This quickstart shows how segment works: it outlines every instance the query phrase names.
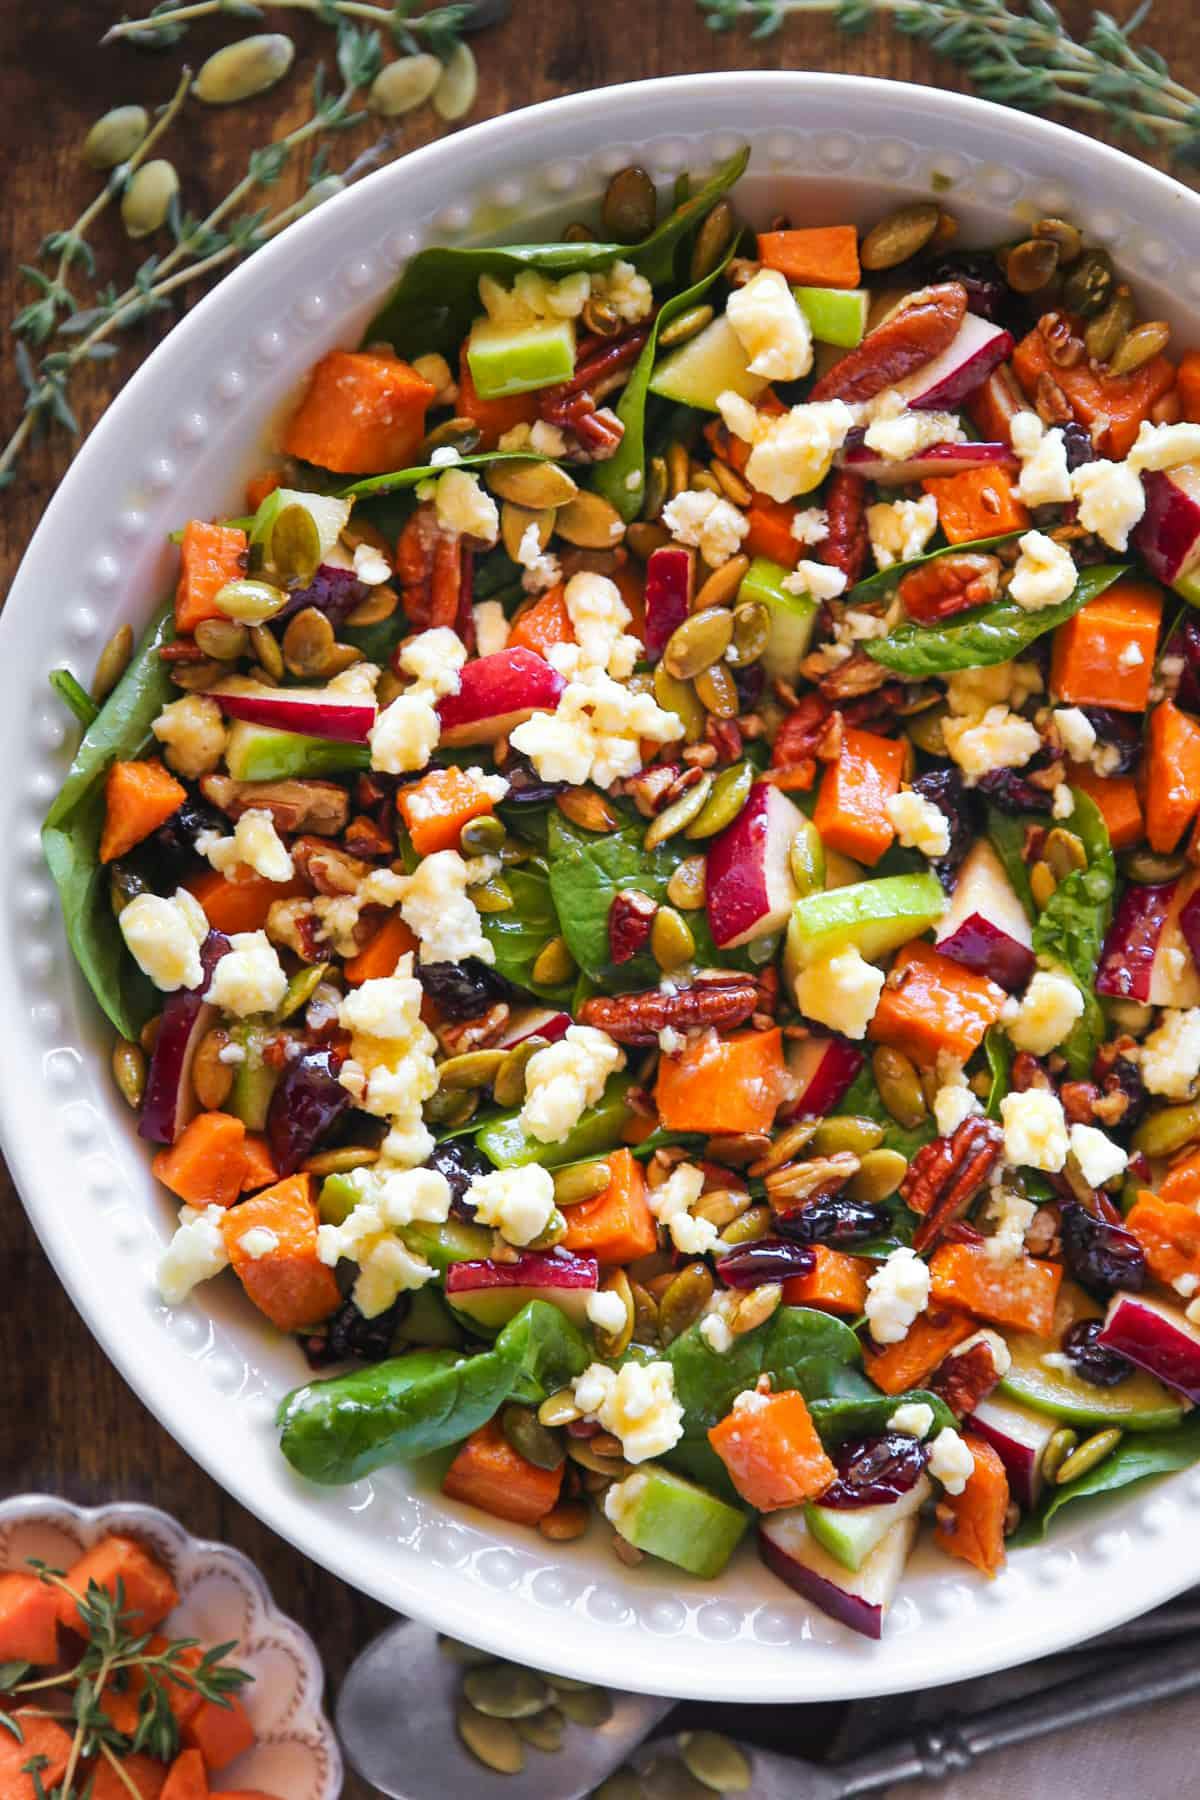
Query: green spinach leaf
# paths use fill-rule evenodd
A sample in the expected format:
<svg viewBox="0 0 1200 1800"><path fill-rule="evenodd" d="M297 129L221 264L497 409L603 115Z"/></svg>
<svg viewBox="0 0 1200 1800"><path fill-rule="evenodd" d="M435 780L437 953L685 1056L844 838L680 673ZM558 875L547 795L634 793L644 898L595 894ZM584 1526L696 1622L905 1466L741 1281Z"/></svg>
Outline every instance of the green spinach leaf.
<svg viewBox="0 0 1200 1800"><path fill-rule="evenodd" d="M1010 1090L1010 1072L1013 1055L1012 1045L1006 1033L994 1025L989 1027L984 1040L984 1052L991 1075L991 1082L985 1112L988 1119L999 1119L1001 1103Z"/></svg>
<svg viewBox="0 0 1200 1800"><path fill-rule="evenodd" d="M426 480L439 478L449 467L476 469L497 462L548 460L539 453L528 451L481 451L463 455L456 463L445 465L419 465L364 478L342 489L338 497L367 500L414 487Z"/></svg>
<svg viewBox="0 0 1200 1800"><path fill-rule="evenodd" d="M656 287L671 281L674 275L678 248L744 173L750 158L750 147L743 147L730 158L688 199L672 211L642 243L620 252Z"/></svg>
<svg viewBox="0 0 1200 1800"><path fill-rule="evenodd" d="M895 1150L910 1160L917 1150L937 1135L933 1120L928 1118L915 1128L907 1128L899 1124L885 1106L876 1083L869 1059L864 1065L836 1109L838 1114L868 1118L884 1125L883 1147Z"/></svg>
<svg viewBox="0 0 1200 1800"><path fill-rule="evenodd" d="M532 976L533 964L548 942L561 932L552 897L547 873L530 863L506 870L505 881L515 900L511 911L482 914L484 933L495 950L495 967L501 975L555 1006L569 1007L573 988L572 979L552 988L536 983Z"/></svg>
<svg viewBox="0 0 1200 1800"><path fill-rule="evenodd" d="M854 1396L818 1398L810 1402L810 1411L816 1428L827 1447L834 1447L848 1438L874 1436L884 1432L893 1413L902 1405L916 1403L928 1405L935 1414L929 1437L944 1428L956 1428L958 1423L954 1414L940 1397L928 1391L916 1390L890 1395L880 1395L864 1378L864 1385L870 1390L861 1397Z"/></svg>
<svg viewBox="0 0 1200 1800"><path fill-rule="evenodd" d="M1016 815L1004 813L994 807L987 810L986 834L1030 920L1036 920L1037 912L1030 884L1029 869L1024 859L1024 848L1029 827L1042 825L1042 819L1034 814Z"/></svg>
<svg viewBox="0 0 1200 1800"><path fill-rule="evenodd" d="M42 826L43 852L58 890L65 927L72 952L96 999L113 1025L125 1037L134 1039L154 1009L156 991L127 952L109 901L108 874L98 859L105 814L105 777L113 760L136 758L151 740L150 723L176 694L158 648L174 636L174 604L172 599L161 606L118 685L84 735L64 783Z"/></svg>
<svg viewBox="0 0 1200 1800"><path fill-rule="evenodd" d="M466 1358L451 1350L420 1350L367 1368L300 1387L284 1398L278 1416L283 1454L294 1469L309 1480L330 1486L352 1482L391 1462L411 1460L458 1443L489 1420L513 1393L535 1403L583 1371L591 1357L581 1335L555 1306L534 1299L503 1329L491 1350Z"/></svg>
<svg viewBox="0 0 1200 1800"><path fill-rule="evenodd" d="M1068 827L1082 841L1088 860L1085 868L1074 871L1059 884L1035 922L1032 947L1041 962L1059 967L1075 981L1085 1001L1085 1010L1060 1048L1072 1076L1081 1080L1089 1075L1095 1052L1105 1035L1105 1017L1094 990L1094 979L1111 916L1116 882L1116 868L1104 819L1094 802L1079 789L1072 789L1075 804Z"/></svg>
<svg viewBox="0 0 1200 1800"><path fill-rule="evenodd" d="M904 576L912 570L950 554L985 554L1021 535L1020 530L954 545L944 544L917 557L893 564L858 582L844 597L847 604L855 606L888 598Z"/></svg>
<svg viewBox="0 0 1200 1800"><path fill-rule="evenodd" d="M1074 592L1063 602L1031 613L1010 600L1000 600L937 626L910 622L899 625L884 639L875 639L863 646L872 658L896 672L913 679L1007 662L1048 632L1065 622L1126 572L1126 565L1106 564L1081 570Z"/></svg>
<svg viewBox="0 0 1200 1800"><path fill-rule="evenodd" d="M64 668L53 670L48 678L52 689L69 709L86 731L98 716L100 708L69 670Z"/></svg>
<svg viewBox="0 0 1200 1800"><path fill-rule="evenodd" d="M1110 1456L1086 1474L1052 1492L1049 1502L1038 1512L1025 1519L1009 1541L1017 1547L1039 1543L1062 1508L1074 1502L1113 1493L1157 1475L1179 1471L1200 1460L1200 1415L1194 1414L1177 1427L1157 1431L1132 1433L1125 1437Z"/></svg>

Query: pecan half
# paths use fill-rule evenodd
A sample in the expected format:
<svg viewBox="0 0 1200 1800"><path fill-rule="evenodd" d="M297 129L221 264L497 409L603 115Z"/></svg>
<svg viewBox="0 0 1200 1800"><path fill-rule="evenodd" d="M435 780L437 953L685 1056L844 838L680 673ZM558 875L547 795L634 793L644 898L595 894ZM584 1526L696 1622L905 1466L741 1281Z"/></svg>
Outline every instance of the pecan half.
<svg viewBox="0 0 1200 1800"><path fill-rule="evenodd" d="M921 623L935 623L994 599L998 591L1001 566L997 557L977 554L960 554L941 557L911 571L898 583L898 595L909 618Z"/></svg>
<svg viewBox="0 0 1200 1800"><path fill-rule="evenodd" d="M335 783L317 780L288 780L240 783L226 776L211 775L203 777L200 784L202 795L235 820L250 808L270 812L276 830L286 834L306 832L323 837L337 836L345 827L349 813L349 797L346 791Z"/></svg>
<svg viewBox="0 0 1200 1800"><path fill-rule="evenodd" d="M352 855L370 860L387 860L395 854L395 842L391 833L381 824L365 815L360 815L350 820L343 835L344 848Z"/></svg>
<svg viewBox="0 0 1200 1800"><path fill-rule="evenodd" d="M321 895L330 896L353 894L372 871L371 864L349 854L341 848L315 836L302 836L291 845L292 858L299 872L307 878Z"/></svg>
<svg viewBox="0 0 1200 1800"><path fill-rule="evenodd" d="M817 547L817 557L824 564L840 569L847 579L848 586L853 586L861 578L869 547L869 537L866 519L867 485L865 478L846 470L836 470L830 478L825 497L829 533Z"/></svg>
<svg viewBox="0 0 1200 1800"><path fill-rule="evenodd" d="M927 1380L928 1389L942 1398L959 1419L968 1416L995 1387L1012 1360L999 1333L985 1328L976 1333L952 1350Z"/></svg>
<svg viewBox="0 0 1200 1800"><path fill-rule="evenodd" d="M422 629L445 626L456 629L470 648L469 632L473 627L471 600L473 558L460 533L446 531L439 525L433 505L419 505L404 526L397 543L396 564L404 613L413 629Z"/></svg>
<svg viewBox="0 0 1200 1800"><path fill-rule="evenodd" d="M769 1171L764 1178L764 1186L773 1211L782 1218L788 1218L812 1201L839 1191L858 1171L861 1160L852 1152L842 1151L801 1161L789 1162Z"/></svg>
<svg viewBox="0 0 1200 1800"><path fill-rule="evenodd" d="M595 996L585 1001L579 1009L577 1022L604 1030L619 1043L636 1046L656 1044L659 1032L667 1028L683 1031L699 1028L731 1029L745 1022L756 1008L759 989L751 976L732 973L716 976L679 989L673 993L657 989L619 996Z"/></svg>
<svg viewBox="0 0 1200 1800"><path fill-rule="evenodd" d="M812 402L840 399L848 403L859 403L870 399L922 367L946 350L960 328L966 312L967 294L961 282L948 282L929 287L921 299L900 309L871 332L814 386L809 397Z"/></svg>
<svg viewBox="0 0 1200 1800"><path fill-rule="evenodd" d="M619 890L610 903L607 924L610 953L613 963L618 965L630 960L648 943L658 906L651 897L637 890Z"/></svg>
<svg viewBox="0 0 1200 1800"><path fill-rule="evenodd" d="M277 946L289 949L306 964L313 964L323 960L327 952L327 944L311 900L300 898L274 901L268 911L265 927L269 940Z"/></svg>
<svg viewBox="0 0 1200 1800"><path fill-rule="evenodd" d="M937 1242L949 1225L963 1214L1000 1159L1003 1149L1003 1134L997 1123L978 1116L966 1118L949 1137L940 1137L916 1151L900 1187L901 1196L911 1210L923 1215L923 1222L914 1235L913 1246L919 1253Z"/></svg>
<svg viewBox="0 0 1200 1800"><path fill-rule="evenodd" d="M772 751L772 767L807 772L809 786L816 773L816 751L832 712L831 704L821 693L811 693L804 696L785 717L776 736Z"/></svg>
<svg viewBox="0 0 1200 1800"><path fill-rule="evenodd" d="M892 679L890 671L861 649L856 649L846 661L819 677L818 685L821 693L825 698L833 701L857 698L874 692Z"/></svg>

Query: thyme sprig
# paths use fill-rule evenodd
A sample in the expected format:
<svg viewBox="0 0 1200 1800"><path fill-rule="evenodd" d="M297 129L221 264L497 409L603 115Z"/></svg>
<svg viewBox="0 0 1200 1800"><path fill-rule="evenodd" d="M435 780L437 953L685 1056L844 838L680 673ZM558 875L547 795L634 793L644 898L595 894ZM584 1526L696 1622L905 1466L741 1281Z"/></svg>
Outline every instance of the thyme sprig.
<svg viewBox="0 0 1200 1800"><path fill-rule="evenodd" d="M82 1596L68 1584L63 1572L31 1558L30 1565L42 1580L76 1601L88 1643L72 1669L31 1679L31 1665L17 1661L0 1665L0 1727L23 1745L26 1739L16 1709L32 1710L71 1729L71 1748L61 1782L47 1790L40 1777L48 1765L46 1757L32 1754L22 1767L40 1800L83 1800L87 1790L76 1785L85 1763L98 1759L106 1761L136 1800L137 1790L121 1766L127 1756L141 1752L168 1763L179 1753L179 1729L171 1704L173 1689L192 1689L204 1699L222 1707L253 1677L224 1660L236 1647L236 1639L204 1650L197 1640L177 1639L156 1651L152 1635L131 1631L133 1612L126 1610L124 1586L119 1579L112 1595L93 1581ZM118 1730L102 1704L106 1692L128 1689L136 1682L140 1691L137 1726L131 1735ZM195 1649L203 1652L194 1664L184 1659Z"/></svg>
<svg viewBox="0 0 1200 1800"><path fill-rule="evenodd" d="M1123 26L1104 11L1094 11L1086 37L1075 38L1050 0L1026 0L1022 11L1001 0L696 0L711 29L721 31L748 22L755 38L769 36L790 18L829 12L843 32L859 33L880 17L961 67L982 97L1032 112L1060 108L1099 119L1148 148L1162 149L1181 160L1200 163L1200 97L1173 78L1161 53L1131 41L1149 16L1152 0L1144 0Z"/></svg>
<svg viewBox="0 0 1200 1800"><path fill-rule="evenodd" d="M262 20L271 9L306 12L326 24L336 25L346 19L360 19L390 34L397 46L408 55L424 48L446 60L466 30L477 29L497 16L495 6L480 5L477 0L462 0L417 11L413 0L400 0L391 7L373 4L368 0L265 0L261 6L249 0L162 0L142 19L125 17L110 28L101 42L130 41L144 48L165 48L179 41L193 22L215 16L231 16L241 19Z"/></svg>

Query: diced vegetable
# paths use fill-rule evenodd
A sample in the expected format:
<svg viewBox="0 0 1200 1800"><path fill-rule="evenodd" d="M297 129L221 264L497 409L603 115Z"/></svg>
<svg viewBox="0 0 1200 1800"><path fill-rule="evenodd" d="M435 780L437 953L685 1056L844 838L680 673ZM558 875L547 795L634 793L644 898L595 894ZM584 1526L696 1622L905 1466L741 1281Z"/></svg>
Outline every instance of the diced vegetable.
<svg viewBox="0 0 1200 1800"><path fill-rule="evenodd" d="M273 1160L265 1138L257 1133L247 1130L243 1145L245 1164L242 1182L242 1193L252 1193L275 1183L279 1178L279 1172Z"/></svg>
<svg viewBox="0 0 1200 1800"><path fill-rule="evenodd" d="M802 1394L792 1390L757 1395L737 1405L707 1433L710 1443L724 1464L736 1489L746 1502L760 1512L774 1511L818 1496L835 1480L837 1471L823 1449Z"/></svg>
<svg viewBox="0 0 1200 1800"><path fill-rule="evenodd" d="M7 1800L39 1800L59 1784L65 1772L72 1750L72 1737L55 1721L28 1707L14 1708L13 1716L19 1728L20 1737L5 1729L0 1729L0 1791ZM39 1760L39 1785L35 1788L33 1775L25 1772L26 1765Z"/></svg>
<svg viewBox="0 0 1200 1800"><path fill-rule="evenodd" d="M209 1773L221 1771L254 1746L257 1737L245 1707L236 1694L226 1696L223 1704L205 1700L182 1728L182 1736L185 1746L199 1750Z"/></svg>
<svg viewBox="0 0 1200 1800"><path fill-rule="evenodd" d="M1165 1285L1172 1287L1179 1277L1194 1278L1200 1287L1200 1217L1193 1203L1185 1200L1167 1198L1162 1194L1143 1189L1125 1219L1126 1226L1142 1244L1150 1271Z"/></svg>
<svg viewBox="0 0 1200 1800"><path fill-rule="evenodd" d="M1002 466L982 466L949 477L923 480L922 487L937 500L939 522L950 544L964 543L1027 528L1030 522L1028 509L1019 498L1010 473Z"/></svg>
<svg viewBox="0 0 1200 1800"><path fill-rule="evenodd" d="M193 519L184 528L180 549L180 570L175 599L175 625L180 636L193 632L197 624L221 615L214 599L223 586L245 574L245 559L248 542L246 533L240 529Z"/></svg>
<svg viewBox="0 0 1200 1800"><path fill-rule="evenodd" d="M960 1495L944 1494L938 1506L935 1540L942 1549L974 1566L987 1576L994 1576L1005 1562L1004 1533L1005 1519L1009 1503L1008 1481L1003 1462L995 1449L978 1436L968 1434L967 1439L974 1461L974 1469Z"/></svg>
<svg viewBox="0 0 1200 1800"><path fill-rule="evenodd" d="M756 553L740 585L738 597L740 603L757 602L767 607L770 617L768 644L763 656L764 667L773 678L792 681L810 646L818 609L817 602L807 595L792 594L782 586L802 547L791 537L790 528L782 562Z"/></svg>
<svg viewBox="0 0 1200 1800"><path fill-rule="evenodd" d="M332 1314L342 1301L333 1270L317 1258L317 1213L312 1176L297 1173L245 1201L225 1215L221 1224L228 1256L249 1297L280 1331L293 1332L314 1326ZM247 1232L260 1227L275 1238L274 1246L257 1256L246 1243Z"/></svg>
<svg viewBox="0 0 1200 1800"><path fill-rule="evenodd" d="M205 1763L200 1751L194 1748L182 1750L172 1764L159 1800L209 1800L210 1791Z"/></svg>
<svg viewBox="0 0 1200 1800"><path fill-rule="evenodd" d="M105 784L105 819L99 850L100 863L107 863L121 857L163 825L187 799L186 789L155 758L141 761L116 761L110 765Z"/></svg>
<svg viewBox="0 0 1200 1800"><path fill-rule="evenodd" d="M574 629L564 601L562 585L557 585L549 590L520 612L513 621L507 641L507 648L521 647L534 651L543 656L555 645L575 642Z"/></svg>
<svg viewBox="0 0 1200 1800"><path fill-rule="evenodd" d="M864 864L875 864L896 835L887 813L887 801L900 790L908 749L905 740L889 739L861 729L848 727L843 730L841 748L836 760L826 765L813 819L825 845Z"/></svg>
<svg viewBox="0 0 1200 1800"><path fill-rule="evenodd" d="M58 1653L57 1630L59 1614L59 1590L32 1574L12 1572L0 1576L0 1664L11 1662L50 1664L56 1662Z"/></svg>
<svg viewBox="0 0 1200 1800"><path fill-rule="evenodd" d="M421 858L445 849L457 849L462 829L470 820L493 812L495 804L479 777L466 770L453 765L431 770L419 780L401 788L397 796L397 807L408 830L414 849Z"/></svg>
<svg viewBox="0 0 1200 1800"><path fill-rule="evenodd" d="M660 1058L655 1096L662 1126L667 1131L730 1132L767 1131L785 1089L781 1031L776 1029L719 1039L709 1033L690 1043L679 1055Z"/></svg>
<svg viewBox="0 0 1200 1800"><path fill-rule="evenodd" d="M398 357L334 349L314 366L305 395L284 433L283 448L287 454L342 474L365 475L384 473L411 463L424 435L426 410L435 397L435 389Z"/></svg>
<svg viewBox="0 0 1200 1800"><path fill-rule="evenodd" d="M472 1433L463 1444L443 1478L442 1489L449 1497L470 1504L496 1517L532 1526L552 1510L559 1499L565 1463L550 1471L533 1465L509 1444L498 1422L493 1419Z"/></svg>
<svg viewBox="0 0 1200 1800"><path fill-rule="evenodd" d="M976 1322L961 1312L936 1306L918 1315L903 1339L882 1349L867 1347L864 1351L864 1368L877 1387L887 1394L898 1394L921 1386L951 1351L976 1330Z"/></svg>
<svg viewBox="0 0 1200 1800"><path fill-rule="evenodd" d="M912 1057L922 1067L933 1067L941 1053L962 1064L978 1049L989 1026L998 1020L1007 996L996 983L918 940L899 952L869 1027L869 1036Z"/></svg>
<svg viewBox="0 0 1200 1800"><path fill-rule="evenodd" d="M656 1222L645 1199L645 1180L642 1167L627 1148L614 1149L607 1158L611 1174L609 1185L597 1196L566 1208L567 1231L562 1241L566 1250L595 1256L602 1267L621 1266L653 1253L656 1247Z"/></svg>
<svg viewBox="0 0 1200 1800"><path fill-rule="evenodd" d="M744 514L750 528L742 544L743 551L755 559L755 567L762 563L778 565L780 576L794 568L806 551L792 532L792 524L796 511L794 504L776 501L764 494L756 493ZM780 586L777 591L780 598L810 609L815 615L816 605L809 596L785 594ZM790 673L796 673L794 664Z"/></svg>
<svg viewBox="0 0 1200 1800"><path fill-rule="evenodd" d="M185 885L203 907L212 929L229 935L260 930L265 924L271 907L276 901L308 895L311 891L306 880L300 875L285 883L274 883L260 877L235 882L213 868L189 878Z"/></svg>
<svg viewBox="0 0 1200 1800"><path fill-rule="evenodd" d="M753 401L767 385L766 378L750 373L748 355L725 317L722 313L712 320L700 333L664 356L656 365L649 384L650 392L664 398L708 412L716 412L718 396L725 392L733 392Z"/></svg>
<svg viewBox="0 0 1200 1800"><path fill-rule="evenodd" d="M460 355L457 399L454 404L456 415L473 421L481 431L480 448L486 450L494 449L502 436L521 425L532 425L539 416L539 403L536 393L518 393L486 399L480 396L473 379L467 353L467 343L464 339Z"/></svg>
<svg viewBox="0 0 1200 1800"><path fill-rule="evenodd" d="M1063 706L1099 706L1139 713L1147 707L1162 611L1162 595L1155 583L1124 576L1059 627L1054 634L1049 686Z"/></svg>
<svg viewBox="0 0 1200 1800"><path fill-rule="evenodd" d="M369 750L365 744L319 737L236 720L230 730L225 753L229 773L235 780L248 782L320 777L366 769L369 765Z"/></svg>
<svg viewBox="0 0 1200 1800"><path fill-rule="evenodd" d="M518 325L484 319L476 323L467 342L467 360L476 393L483 401L502 399L570 380L575 368L575 329L572 320L549 318Z"/></svg>
<svg viewBox="0 0 1200 1800"><path fill-rule="evenodd" d="M416 951L419 941L398 912L393 912L359 953L343 962L343 973L348 985L357 986L366 981L393 975L401 956Z"/></svg>
<svg viewBox="0 0 1200 1800"><path fill-rule="evenodd" d="M757 234L758 259L766 267L778 270L793 284L840 289L857 289L861 279L857 229L852 225L786 229Z"/></svg>
<svg viewBox="0 0 1200 1800"><path fill-rule="evenodd" d="M747 1528L748 1516L696 1485L651 1462L608 1491L605 1512L620 1536L634 1547L669 1562L701 1578L711 1579L720 1574Z"/></svg>
<svg viewBox="0 0 1200 1800"><path fill-rule="evenodd" d="M1148 419L1154 405L1175 383L1176 367L1163 356L1157 356L1129 375L1113 377L1097 373L1090 359L1065 369L1051 359L1045 336L1035 326L1017 346L1012 357L1012 368L1031 405L1036 400L1038 379L1045 374L1055 381L1070 402L1078 420L1090 429L1098 423L1097 450L1101 456L1119 460L1128 455L1143 420Z"/></svg>
<svg viewBox="0 0 1200 1800"><path fill-rule="evenodd" d="M1070 764L1068 771L1068 783L1088 795L1100 811L1114 852L1130 849L1141 841L1145 830L1145 821L1136 782L1132 776L1101 777L1088 765Z"/></svg>
<svg viewBox="0 0 1200 1800"><path fill-rule="evenodd" d="M851 1317L860 1316L865 1306L868 1278L873 1266L864 1259L850 1255L822 1244L809 1245L815 1259L812 1269L807 1274L789 1277L783 1284L784 1304L812 1307Z"/></svg>
<svg viewBox="0 0 1200 1800"><path fill-rule="evenodd" d="M932 1299L946 1306L959 1306L990 1322L1048 1335L1054 1320L1055 1301L1064 1275L1061 1263L1023 1257L1006 1264L995 1259L983 1244L945 1243L937 1249L930 1265Z"/></svg>
<svg viewBox="0 0 1200 1800"><path fill-rule="evenodd" d="M152 1165L155 1176L184 1202L201 1207L213 1204L229 1208L240 1198L247 1169L245 1123L238 1117L219 1111L201 1111L189 1122L176 1142L155 1154Z"/></svg>
<svg viewBox="0 0 1200 1800"><path fill-rule="evenodd" d="M793 289L795 300L808 320L815 341L847 349L856 347L865 333L870 303L870 294L866 289L856 288L848 290L827 286L802 286Z"/></svg>
<svg viewBox="0 0 1200 1800"><path fill-rule="evenodd" d="M1150 716L1146 756L1146 832L1152 849L1160 853L1171 853L1200 808L1200 724L1169 700L1160 701Z"/></svg>
<svg viewBox="0 0 1200 1800"><path fill-rule="evenodd" d="M162 1623L179 1602L179 1595L169 1572L134 1539L116 1534L104 1538L68 1568L65 1579L68 1587L83 1597L92 1581L115 1600L118 1582L122 1586L129 1627L143 1633ZM59 1621L66 1627L86 1636L78 1609L70 1594L59 1593Z"/></svg>

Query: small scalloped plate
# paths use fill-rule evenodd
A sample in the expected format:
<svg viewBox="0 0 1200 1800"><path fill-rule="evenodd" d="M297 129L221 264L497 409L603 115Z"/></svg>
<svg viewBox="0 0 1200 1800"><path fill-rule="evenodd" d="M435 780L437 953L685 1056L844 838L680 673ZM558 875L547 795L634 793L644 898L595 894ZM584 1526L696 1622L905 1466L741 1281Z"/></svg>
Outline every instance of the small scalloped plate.
<svg viewBox="0 0 1200 1800"><path fill-rule="evenodd" d="M315 1646L301 1627L278 1611L260 1573L247 1558L227 1545L192 1538L171 1516L145 1505L119 1503L88 1509L51 1496L36 1494L0 1500L0 1572L21 1571L30 1557L64 1569L109 1532L126 1532L146 1545L171 1571L181 1598L165 1629L171 1634L212 1644L238 1640L230 1660L256 1677L243 1696L259 1742L218 1777L224 1789L256 1788L285 1800L337 1800L343 1785L342 1758L332 1727L322 1712L323 1670Z"/></svg>
<svg viewBox="0 0 1200 1800"><path fill-rule="evenodd" d="M961 217L964 243L1004 239L1044 214L1068 215L1135 280L1146 309L1200 341L1200 197L1134 160L1037 118L931 88L802 72L730 72L603 89L492 120L407 156L290 227L185 316L120 393L78 455L31 544L0 621L0 716L9 720L9 776L0 786L0 837L6 856L0 953L0 1132L28 1212L65 1285L103 1347L157 1417L219 1482L315 1560L387 1604L497 1653L621 1688L738 1701L834 1700L959 1680L1064 1648L1200 1581L1200 1471L1190 1471L1065 1522L1049 1546L1020 1551L991 1584L927 1547L913 1560L880 1644L853 1637L772 1578L747 1546L719 1582L700 1583L651 1560L629 1570L612 1555L602 1525L574 1544L556 1544L447 1501L426 1469L397 1467L341 1490L304 1486L281 1459L272 1422L279 1396L308 1375L296 1346L271 1332L227 1278L173 1311L160 1304L153 1278L173 1217L109 1075L110 1040L68 955L36 829L68 765L74 732L47 686L48 671L64 661L86 680L107 637L126 619L140 628L174 575L168 533L188 517L242 511L242 479L258 466L309 365L333 344L353 344L407 259L424 244L538 239L589 208L614 170L638 159L665 189L683 168L699 176L748 142L753 154L738 206L757 225L782 212L815 225L851 218L869 224L906 199L934 192Z"/></svg>

